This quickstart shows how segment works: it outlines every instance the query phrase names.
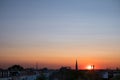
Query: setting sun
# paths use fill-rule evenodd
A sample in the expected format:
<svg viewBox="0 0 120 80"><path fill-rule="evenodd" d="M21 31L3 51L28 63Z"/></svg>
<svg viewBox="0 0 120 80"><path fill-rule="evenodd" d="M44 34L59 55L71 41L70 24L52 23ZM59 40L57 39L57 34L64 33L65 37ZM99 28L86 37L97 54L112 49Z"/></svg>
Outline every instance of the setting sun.
<svg viewBox="0 0 120 80"><path fill-rule="evenodd" d="M93 69L93 66L92 65L88 65L86 68L86 69L91 70Z"/></svg>

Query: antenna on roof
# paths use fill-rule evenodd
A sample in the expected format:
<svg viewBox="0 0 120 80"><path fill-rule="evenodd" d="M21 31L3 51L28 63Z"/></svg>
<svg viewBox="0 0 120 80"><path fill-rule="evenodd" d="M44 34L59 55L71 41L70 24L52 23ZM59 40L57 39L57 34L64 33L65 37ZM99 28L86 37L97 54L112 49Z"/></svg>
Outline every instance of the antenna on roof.
<svg viewBox="0 0 120 80"><path fill-rule="evenodd" d="M38 70L38 63L36 61L36 70Z"/></svg>

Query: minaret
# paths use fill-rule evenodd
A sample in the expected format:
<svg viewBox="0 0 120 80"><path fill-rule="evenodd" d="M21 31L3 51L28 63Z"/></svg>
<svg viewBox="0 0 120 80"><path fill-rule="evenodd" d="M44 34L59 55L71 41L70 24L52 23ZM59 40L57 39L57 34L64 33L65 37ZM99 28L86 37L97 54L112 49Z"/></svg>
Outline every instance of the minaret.
<svg viewBox="0 0 120 80"><path fill-rule="evenodd" d="M76 59L75 70L78 71L78 64Z"/></svg>

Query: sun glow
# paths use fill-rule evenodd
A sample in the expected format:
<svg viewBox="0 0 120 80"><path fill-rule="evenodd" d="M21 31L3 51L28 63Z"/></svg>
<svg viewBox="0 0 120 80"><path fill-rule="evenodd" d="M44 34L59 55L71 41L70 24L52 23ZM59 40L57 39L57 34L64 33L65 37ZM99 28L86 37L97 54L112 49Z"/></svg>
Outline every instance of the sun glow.
<svg viewBox="0 0 120 80"><path fill-rule="evenodd" d="M92 65L88 65L86 68L86 69L91 70L93 69Z"/></svg>

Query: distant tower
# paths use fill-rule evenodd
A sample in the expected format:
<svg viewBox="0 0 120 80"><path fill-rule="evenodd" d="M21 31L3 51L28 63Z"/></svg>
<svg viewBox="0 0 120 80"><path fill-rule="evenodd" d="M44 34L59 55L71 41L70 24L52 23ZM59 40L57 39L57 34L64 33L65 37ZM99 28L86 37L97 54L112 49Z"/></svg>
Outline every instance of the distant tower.
<svg viewBox="0 0 120 80"><path fill-rule="evenodd" d="M96 66L92 65L94 71L94 67Z"/></svg>
<svg viewBox="0 0 120 80"><path fill-rule="evenodd" d="M91 66L93 71L95 66L93 65L92 65Z"/></svg>
<svg viewBox="0 0 120 80"><path fill-rule="evenodd" d="M75 70L78 71L78 64L76 59Z"/></svg>
<svg viewBox="0 0 120 80"><path fill-rule="evenodd" d="M38 63L36 61L36 70L38 70Z"/></svg>

